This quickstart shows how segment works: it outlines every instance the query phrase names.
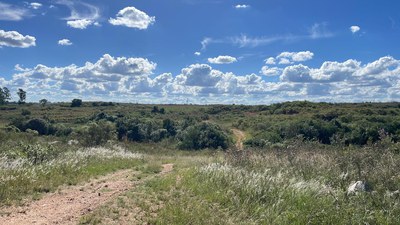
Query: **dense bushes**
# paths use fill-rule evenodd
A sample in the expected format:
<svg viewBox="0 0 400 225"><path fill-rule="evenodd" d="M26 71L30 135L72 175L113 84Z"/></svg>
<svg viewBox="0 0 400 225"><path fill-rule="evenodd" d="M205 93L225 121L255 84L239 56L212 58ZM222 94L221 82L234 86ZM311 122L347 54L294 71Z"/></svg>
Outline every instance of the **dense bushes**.
<svg viewBox="0 0 400 225"><path fill-rule="evenodd" d="M191 149L195 150L207 148L218 148L227 149L229 141L227 136L218 125L204 122L202 123L190 126L185 130L180 133L178 138L180 142L178 146L182 149Z"/></svg>
<svg viewBox="0 0 400 225"><path fill-rule="evenodd" d="M119 140L126 140L140 142L154 141L157 142L161 140L170 136L176 135L167 131L169 130L162 127L160 122L152 120L126 119L121 119L116 122L116 126L117 134ZM175 129L170 127L169 129L171 130Z"/></svg>
<svg viewBox="0 0 400 225"><path fill-rule="evenodd" d="M108 121L104 121L94 122L90 123L81 130L79 132L83 146L95 146L105 144L107 141L115 139L115 133L116 135L115 129L116 129L114 124Z"/></svg>

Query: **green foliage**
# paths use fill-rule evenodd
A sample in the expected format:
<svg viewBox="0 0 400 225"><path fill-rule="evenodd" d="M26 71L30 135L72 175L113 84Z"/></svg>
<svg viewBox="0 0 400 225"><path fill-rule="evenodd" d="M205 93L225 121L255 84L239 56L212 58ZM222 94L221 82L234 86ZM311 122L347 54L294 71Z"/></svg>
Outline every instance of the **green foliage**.
<svg viewBox="0 0 400 225"><path fill-rule="evenodd" d="M42 119L35 118L28 121L27 122L24 126L24 129L22 130L25 130L29 129L37 131L40 135L45 135L49 134L49 123L46 121Z"/></svg>
<svg viewBox="0 0 400 225"><path fill-rule="evenodd" d="M22 147L22 151L23 153L31 163L36 164L40 164L51 159L55 158L59 152L53 146L49 145L45 146L38 144L31 145L27 144L29 145L23 145Z"/></svg>
<svg viewBox="0 0 400 225"><path fill-rule="evenodd" d="M202 122L202 123L190 126L179 134L179 142L178 146L182 149L197 150L207 148L214 148L214 149L218 148L227 149L229 141L228 137L222 130L218 125L206 122Z"/></svg>
<svg viewBox="0 0 400 225"><path fill-rule="evenodd" d="M8 103L9 100L11 100L11 95L9 89L6 87L1 88L0 86L0 105L4 105L4 104Z"/></svg>
<svg viewBox="0 0 400 225"><path fill-rule="evenodd" d="M18 103L19 104L25 104L26 96L26 91L25 91L22 89L18 89L18 90L17 94L19 98Z"/></svg>
<svg viewBox="0 0 400 225"><path fill-rule="evenodd" d="M153 109L151 111L152 113L156 113L165 114L165 109L164 108L160 108L159 110L158 106L153 106Z"/></svg>
<svg viewBox="0 0 400 225"><path fill-rule="evenodd" d="M70 106L73 107L80 107L82 104L82 100L80 99L73 99Z"/></svg>
<svg viewBox="0 0 400 225"><path fill-rule="evenodd" d="M21 111L21 115L24 116L26 116L31 115L31 111L27 109L22 109Z"/></svg>
<svg viewBox="0 0 400 225"><path fill-rule="evenodd" d="M40 105L44 107L44 105L45 107L48 102L48 100L46 99L41 99L39 102Z"/></svg>
<svg viewBox="0 0 400 225"><path fill-rule="evenodd" d="M80 133L80 137L84 146L95 146L105 144L107 141L116 139L115 138L115 126L113 123L106 121L102 121L96 122L92 122L85 126L82 131L78 132Z"/></svg>

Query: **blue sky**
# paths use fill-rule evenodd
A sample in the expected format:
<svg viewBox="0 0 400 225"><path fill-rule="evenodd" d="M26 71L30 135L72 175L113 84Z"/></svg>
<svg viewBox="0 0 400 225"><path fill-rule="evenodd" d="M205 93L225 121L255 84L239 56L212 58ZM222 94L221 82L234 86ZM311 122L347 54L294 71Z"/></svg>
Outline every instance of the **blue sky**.
<svg viewBox="0 0 400 225"><path fill-rule="evenodd" d="M14 94L20 87L27 91L27 101L36 101L44 97L54 102L80 98L87 100L151 103L189 103L208 104L214 103L263 104L285 101L302 100L335 102L400 101L400 44L400 3L388 0L372 1L260 0L235 1L225 0L144 0L128 1L124 0L82 1L59 0L39 1L20 1L0 0L0 86L8 86Z"/></svg>

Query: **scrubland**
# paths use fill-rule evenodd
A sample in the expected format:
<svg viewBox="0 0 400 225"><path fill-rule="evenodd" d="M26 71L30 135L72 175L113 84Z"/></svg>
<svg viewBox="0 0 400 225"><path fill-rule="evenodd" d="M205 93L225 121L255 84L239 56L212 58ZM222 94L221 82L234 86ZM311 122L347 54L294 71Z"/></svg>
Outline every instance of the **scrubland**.
<svg viewBox="0 0 400 225"><path fill-rule="evenodd" d="M398 142L400 133L400 103L390 103L333 104L302 102L290 102L266 106L208 106L174 105L152 106L147 105L86 103L79 107L71 107L65 103L49 104L45 106L34 104L0 106L0 217L8 217L8 207L24 205L67 187L84 183L92 179L124 169L132 170L133 187L81 216L77 223L84 224L318 224L400 224L400 146ZM162 172L162 165L172 165L173 171ZM358 180L363 186L355 189L348 188ZM232 129L241 131L245 137L239 137Z"/></svg>

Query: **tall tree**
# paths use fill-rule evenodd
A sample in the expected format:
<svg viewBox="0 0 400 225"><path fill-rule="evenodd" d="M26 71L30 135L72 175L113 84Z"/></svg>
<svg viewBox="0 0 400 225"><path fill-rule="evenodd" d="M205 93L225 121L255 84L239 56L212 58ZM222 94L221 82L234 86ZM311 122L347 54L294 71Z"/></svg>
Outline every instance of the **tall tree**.
<svg viewBox="0 0 400 225"><path fill-rule="evenodd" d="M9 89L6 87L1 88L0 86L0 105L6 104L8 101L9 100L11 99L11 95Z"/></svg>
<svg viewBox="0 0 400 225"><path fill-rule="evenodd" d="M19 89L17 93L17 94L19 97L18 105L19 104L24 104L26 99L26 91L22 90L24 89Z"/></svg>

